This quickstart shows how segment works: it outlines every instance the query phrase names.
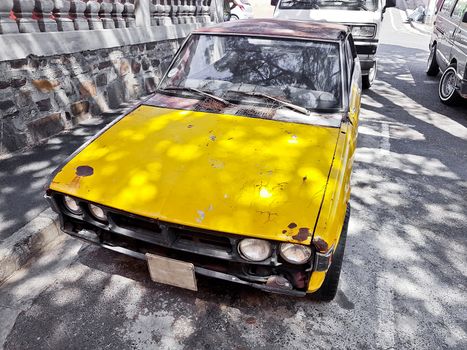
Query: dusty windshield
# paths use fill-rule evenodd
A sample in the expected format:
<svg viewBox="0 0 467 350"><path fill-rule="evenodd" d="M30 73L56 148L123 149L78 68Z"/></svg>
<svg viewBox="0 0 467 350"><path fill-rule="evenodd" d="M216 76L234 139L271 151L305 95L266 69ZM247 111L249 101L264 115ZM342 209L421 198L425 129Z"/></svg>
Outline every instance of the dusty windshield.
<svg viewBox="0 0 467 350"><path fill-rule="evenodd" d="M330 9L334 10L338 9L343 10L368 11L376 11L378 8L378 0L344 0L340 1L332 0L281 0L279 7L281 9Z"/></svg>
<svg viewBox="0 0 467 350"><path fill-rule="evenodd" d="M159 89L170 89L181 94L186 93L203 97L202 92L232 103L242 103L246 100L251 104L261 106L276 101L289 103L286 107L302 113L301 109L333 111L340 109L342 105L341 90L341 75L338 43L238 36L218 35L194 35L180 54L161 85Z"/></svg>

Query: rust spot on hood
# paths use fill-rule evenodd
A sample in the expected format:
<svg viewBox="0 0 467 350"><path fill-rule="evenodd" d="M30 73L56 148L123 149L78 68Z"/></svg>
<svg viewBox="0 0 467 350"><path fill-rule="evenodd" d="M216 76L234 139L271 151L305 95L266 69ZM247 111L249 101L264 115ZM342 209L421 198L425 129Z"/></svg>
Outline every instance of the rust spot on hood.
<svg viewBox="0 0 467 350"><path fill-rule="evenodd" d="M82 177L84 177L93 175L94 171L94 170L92 167L88 166L78 166L76 169L76 175Z"/></svg>
<svg viewBox="0 0 467 350"><path fill-rule="evenodd" d="M312 235L311 234L309 230L309 228L305 227L301 227L303 228L299 228L298 234L292 237L295 240L299 241L303 241L307 240L308 237Z"/></svg>
<svg viewBox="0 0 467 350"><path fill-rule="evenodd" d="M297 226L297 224L293 222L289 224L288 227L290 229L296 228Z"/></svg>
<svg viewBox="0 0 467 350"><path fill-rule="evenodd" d="M315 236L313 239L313 244L317 250L318 251L324 253L322 252L326 252L329 250L329 246L327 242L323 240L320 236Z"/></svg>

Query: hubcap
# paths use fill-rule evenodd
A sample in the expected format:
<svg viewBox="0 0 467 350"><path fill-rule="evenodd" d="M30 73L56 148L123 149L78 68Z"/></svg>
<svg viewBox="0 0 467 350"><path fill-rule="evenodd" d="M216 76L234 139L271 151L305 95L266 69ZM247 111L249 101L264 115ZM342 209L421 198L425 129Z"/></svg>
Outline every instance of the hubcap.
<svg viewBox="0 0 467 350"><path fill-rule="evenodd" d="M441 86L441 93L442 97L446 99L450 97L453 93L455 91L456 85L456 81L455 72L451 69L447 71L443 78L443 80Z"/></svg>

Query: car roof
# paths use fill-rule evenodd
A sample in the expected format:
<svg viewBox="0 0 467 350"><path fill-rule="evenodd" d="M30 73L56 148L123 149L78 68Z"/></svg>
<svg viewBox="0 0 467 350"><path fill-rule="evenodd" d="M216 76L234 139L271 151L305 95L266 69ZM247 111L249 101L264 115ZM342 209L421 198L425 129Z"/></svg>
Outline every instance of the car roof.
<svg viewBox="0 0 467 350"><path fill-rule="evenodd" d="M312 39L332 41L341 41L349 30L347 26L343 25L320 22L304 21L296 21L273 19L249 19L247 20L241 20L218 23L212 26L202 27L193 32L197 34L227 34L242 35L263 36L284 37L306 39Z"/></svg>

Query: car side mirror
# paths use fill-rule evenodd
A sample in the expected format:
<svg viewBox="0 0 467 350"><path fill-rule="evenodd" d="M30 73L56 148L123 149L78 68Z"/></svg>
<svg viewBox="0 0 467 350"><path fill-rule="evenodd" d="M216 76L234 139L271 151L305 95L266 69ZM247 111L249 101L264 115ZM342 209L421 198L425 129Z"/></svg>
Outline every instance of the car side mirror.
<svg viewBox="0 0 467 350"><path fill-rule="evenodd" d="M385 5L383 9L383 13L385 12L386 8L395 7L396 7L396 0L386 0L386 1Z"/></svg>
<svg viewBox="0 0 467 350"><path fill-rule="evenodd" d="M467 23L467 11L465 12L464 13L462 21L463 23Z"/></svg>
<svg viewBox="0 0 467 350"><path fill-rule="evenodd" d="M279 0L271 0L270 2L271 6L276 6Z"/></svg>

